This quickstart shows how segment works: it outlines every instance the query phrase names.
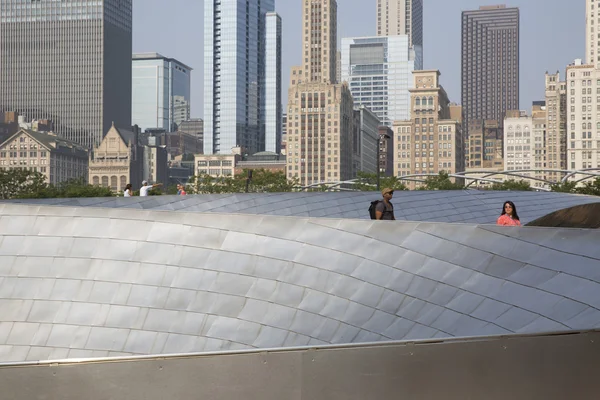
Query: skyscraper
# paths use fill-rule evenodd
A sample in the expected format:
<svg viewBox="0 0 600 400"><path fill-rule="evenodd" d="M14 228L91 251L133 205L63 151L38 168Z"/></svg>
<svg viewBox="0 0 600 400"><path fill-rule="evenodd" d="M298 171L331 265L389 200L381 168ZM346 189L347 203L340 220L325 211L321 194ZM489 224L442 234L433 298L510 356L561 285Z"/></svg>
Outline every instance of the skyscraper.
<svg viewBox="0 0 600 400"><path fill-rule="evenodd" d="M270 11L266 16L265 86L264 100L265 104L264 109L264 144L261 145L261 149L279 154L281 150L282 122L281 66L282 25L280 16L276 13Z"/></svg>
<svg viewBox="0 0 600 400"><path fill-rule="evenodd" d="M416 55L413 49L409 44L409 38L406 34L395 36L380 36L342 39L342 81L348 82L355 104L366 106L379 117L382 124L392 128L394 120L405 120L410 118L410 95L409 91L413 83L412 71L422 69L421 59L416 59Z"/></svg>
<svg viewBox="0 0 600 400"><path fill-rule="evenodd" d="M436 174L442 171L452 173L464 171L464 139L461 127L461 115L460 106L453 105L449 100L446 92L440 83L440 72L436 70L413 71L413 87L410 91L411 95L411 114L410 119L394 122L395 143L394 154L394 176L405 176L415 174ZM409 187L414 188L415 184L410 182Z"/></svg>
<svg viewBox="0 0 600 400"><path fill-rule="evenodd" d="M354 124L352 96L347 85L336 83L337 7L336 0L308 0L302 2L302 21L306 21L302 29L302 66L292 67L288 97L287 122L287 175L289 179L296 178L304 185L315 184L328 181L343 181L351 178L353 173L353 144L352 139Z"/></svg>
<svg viewBox="0 0 600 400"><path fill-rule="evenodd" d="M545 124L546 134L543 151L545 158L545 162L544 166L548 169L561 170L568 169L567 162L567 117L568 113L567 104L567 83L560 79L560 74L557 70L557 74L545 74L545 87L546 119ZM545 177L556 182L560 180L563 176L562 174L553 172L548 172ZM536 154L538 150L538 147L536 142ZM570 105L572 111L574 106Z"/></svg>
<svg viewBox="0 0 600 400"><path fill-rule="evenodd" d="M593 0L586 0L586 63L600 68L600 29L599 31L600 23L600 2Z"/></svg>
<svg viewBox="0 0 600 400"><path fill-rule="evenodd" d="M507 110L519 110L519 9L501 5L482 7L478 10L462 12L462 84L463 128L468 138L469 122L475 120L495 120L501 126Z"/></svg>
<svg viewBox="0 0 600 400"><path fill-rule="evenodd" d="M156 53L140 53L133 55L132 68L132 123L143 129L154 128L160 128L169 132L176 131L180 123L190 118L190 89L192 68L174 59L168 58Z"/></svg>
<svg viewBox="0 0 600 400"><path fill-rule="evenodd" d="M423 43L423 0L377 0L377 36L408 35L410 46L417 46L422 47Z"/></svg>
<svg viewBox="0 0 600 400"><path fill-rule="evenodd" d="M204 154L229 153L235 146L240 146L249 154L262 150L260 146L264 140L261 136L263 122L262 120L264 103L266 28L266 13L274 10L274 0L213 0L204 2Z"/></svg>
<svg viewBox="0 0 600 400"><path fill-rule="evenodd" d="M17 111L27 119L49 119L54 122L55 132L62 137L88 147L99 143L114 121L115 126L129 128L131 124L131 61L132 39L132 0L27 1L19 0L1 0L0 5L0 111Z"/></svg>

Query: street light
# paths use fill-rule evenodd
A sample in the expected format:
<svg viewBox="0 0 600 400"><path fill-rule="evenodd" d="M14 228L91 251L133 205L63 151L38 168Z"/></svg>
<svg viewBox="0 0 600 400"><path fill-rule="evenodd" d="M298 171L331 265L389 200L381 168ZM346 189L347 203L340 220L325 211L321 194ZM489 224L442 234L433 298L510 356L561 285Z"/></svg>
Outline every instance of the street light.
<svg viewBox="0 0 600 400"><path fill-rule="evenodd" d="M392 137L387 134L383 133L380 133L378 137L377 144L377 191L381 191L380 185L380 181L381 163L380 159L381 155L381 143L383 139L387 139L386 140L391 138Z"/></svg>

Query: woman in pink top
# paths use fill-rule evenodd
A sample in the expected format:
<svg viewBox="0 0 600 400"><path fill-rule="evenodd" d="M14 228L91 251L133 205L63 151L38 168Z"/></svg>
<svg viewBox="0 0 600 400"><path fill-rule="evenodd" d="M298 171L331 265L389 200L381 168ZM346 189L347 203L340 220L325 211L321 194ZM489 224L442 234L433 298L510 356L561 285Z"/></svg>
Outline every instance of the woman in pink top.
<svg viewBox="0 0 600 400"><path fill-rule="evenodd" d="M498 218L497 223L498 225L509 226L519 226L521 225L519 217L517 213L516 207L512 201L506 201L503 206L502 212L500 217Z"/></svg>

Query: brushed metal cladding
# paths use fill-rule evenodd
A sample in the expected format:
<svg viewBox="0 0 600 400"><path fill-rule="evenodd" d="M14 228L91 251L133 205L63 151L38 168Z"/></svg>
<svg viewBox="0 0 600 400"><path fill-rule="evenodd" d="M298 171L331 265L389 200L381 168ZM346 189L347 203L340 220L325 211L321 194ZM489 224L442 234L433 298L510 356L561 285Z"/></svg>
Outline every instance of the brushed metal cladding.
<svg viewBox="0 0 600 400"><path fill-rule="evenodd" d="M382 221L231 214L170 212L147 210L56 207L1 203L0 208L0 361L14 361L177 353L438 338L591 329L600 327L600 230L497 227L488 225Z"/></svg>
<svg viewBox="0 0 600 400"><path fill-rule="evenodd" d="M124 198L28 199L5 201L9 203L18 203L72 207L124 208L186 212L206 212L311 217L369 219L368 209L370 202L382 198L378 192L350 192L300 193L289 193L214 194L206 195L132 197ZM520 192L464 190L466 191L396 191L393 201L397 220L440 222L459 222L481 224L495 224L505 200L511 200L516 204L522 224L526 224L556 211L575 206L600 203L600 197L551 192Z"/></svg>
<svg viewBox="0 0 600 400"><path fill-rule="evenodd" d="M267 400L394 399L398 398L421 399L586 399L596 398L600 387L600 380L596 379L600 369L597 359L600 345L600 331L584 331L565 334L531 335L514 335L463 340L444 340L319 347L134 358L66 361L3 365L0 376L3 400L55 399L68 400L142 399L147 400L207 398L218 400Z"/></svg>

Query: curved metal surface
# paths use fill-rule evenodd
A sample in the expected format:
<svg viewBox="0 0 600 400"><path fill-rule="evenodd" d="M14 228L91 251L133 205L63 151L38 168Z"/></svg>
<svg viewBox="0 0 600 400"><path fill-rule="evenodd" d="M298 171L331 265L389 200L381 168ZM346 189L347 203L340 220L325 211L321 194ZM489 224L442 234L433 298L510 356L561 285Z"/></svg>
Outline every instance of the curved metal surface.
<svg viewBox="0 0 600 400"><path fill-rule="evenodd" d="M419 223L277 217L273 216L183 213L119 209L44 207L0 203L0 361L9 361L195 352L219 350L471 336L595 328L600 326L600 231L502 227L461 224Z"/></svg>
<svg viewBox="0 0 600 400"><path fill-rule="evenodd" d="M557 211L528 223L527 226L548 227L579 228L590 229L596 229L600 228L600 203L591 203L593 204L588 204L576 206Z"/></svg>
<svg viewBox="0 0 600 400"><path fill-rule="evenodd" d="M207 212L276 215L287 216L369 219L368 209L370 202L382 198L378 192L319 192L315 193L224 194L212 195L163 196L120 198L35 199L15 200L3 204L17 203L77 207L123 208L188 212ZM512 200L517 206L522 223L527 223L556 211L573 206L600 202L600 197L551 192L522 192L500 191L460 190L456 191L396 191L393 201L397 220L443 222L459 222L483 224L495 224L505 200Z"/></svg>

